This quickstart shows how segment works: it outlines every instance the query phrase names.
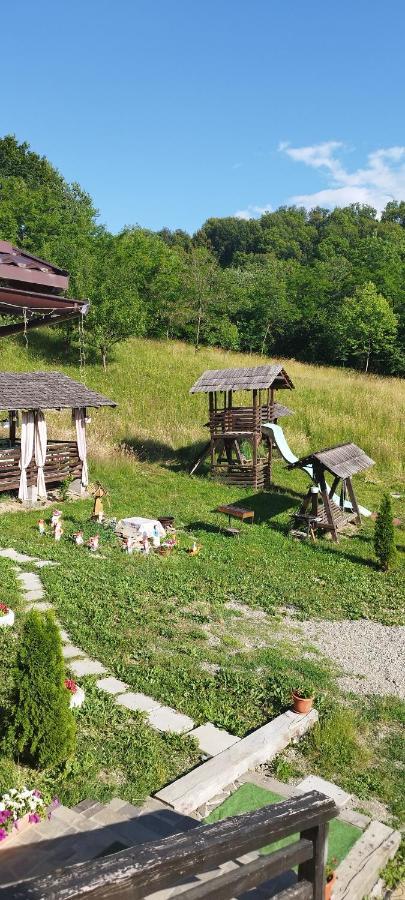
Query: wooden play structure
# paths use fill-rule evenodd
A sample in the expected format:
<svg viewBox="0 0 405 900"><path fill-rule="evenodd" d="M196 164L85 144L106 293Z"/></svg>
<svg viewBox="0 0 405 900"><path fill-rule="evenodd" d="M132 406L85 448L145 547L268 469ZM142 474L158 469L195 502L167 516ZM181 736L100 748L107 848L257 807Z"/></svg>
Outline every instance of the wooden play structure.
<svg viewBox="0 0 405 900"><path fill-rule="evenodd" d="M331 533L333 540L338 542L338 533L351 523L361 524L361 509L356 498L352 482L352 476L370 467L374 462L355 443L346 443L316 452L289 464L288 468L301 468L311 474L313 482L298 512L294 517L296 526L304 528L307 535L315 540L317 530ZM330 474L333 479L331 486L326 483L326 473Z"/></svg>
<svg viewBox="0 0 405 900"><path fill-rule="evenodd" d="M60 373L52 372L0 373L0 408L9 414L5 424L9 435L0 440L0 493L19 489L20 500L35 500L38 485L40 497L44 495L45 487L59 483L67 478L78 478L86 486L87 469L85 432L88 407L116 406L115 402ZM71 409L76 427L76 441L60 440L48 440L43 410ZM16 435L21 417L21 434Z"/></svg>
<svg viewBox="0 0 405 900"><path fill-rule="evenodd" d="M262 425L292 414L292 410L275 401L275 391L280 390L291 390L295 387L281 364L269 364L263 366L214 370L206 370L190 390L190 394L203 393L208 394L210 439L191 471L192 475L209 454L212 474L228 483L255 489L264 489L271 483L272 467L272 440L262 434ZM249 392L252 401L245 405L234 405L234 394L238 392ZM247 441L251 447L251 458L247 458L242 448Z"/></svg>

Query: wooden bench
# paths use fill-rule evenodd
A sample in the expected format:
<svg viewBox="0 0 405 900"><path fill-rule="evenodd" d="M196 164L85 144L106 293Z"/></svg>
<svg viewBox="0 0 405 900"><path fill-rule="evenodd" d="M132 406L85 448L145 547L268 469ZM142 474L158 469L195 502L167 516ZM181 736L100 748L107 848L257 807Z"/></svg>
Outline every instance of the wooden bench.
<svg viewBox="0 0 405 900"><path fill-rule="evenodd" d="M241 521L250 520L253 525L254 517L254 511L242 508L232 505L222 505L216 508L216 512L222 513L228 516L229 521L229 525L232 517Z"/></svg>

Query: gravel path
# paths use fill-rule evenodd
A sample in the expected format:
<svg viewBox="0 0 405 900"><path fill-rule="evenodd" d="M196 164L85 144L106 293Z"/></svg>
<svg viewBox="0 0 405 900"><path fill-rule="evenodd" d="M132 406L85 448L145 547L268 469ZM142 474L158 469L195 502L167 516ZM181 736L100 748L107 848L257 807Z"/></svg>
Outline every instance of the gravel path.
<svg viewBox="0 0 405 900"><path fill-rule="evenodd" d="M311 642L326 656L336 661L346 674L338 679L342 688L361 694L393 695L405 700L405 626L387 626L368 620L346 621L310 620L305 622L293 622Z"/></svg>
<svg viewBox="0 0 405 900"><path fill-rule="evenodd" d="M276 645L279 640L286 640L296 644L304 642L311 645L324 656L335 663L343 672L337 681L343 689L358 694L376 694L382 696L394 696L405 700L405 626L387 626L371 620L332 620L310 619L302 622L295 616L296 610L291 607L285 608L282 620L276 622L261 609L252 609L244 604L230 602L225 605L237 613L234 634L248 650ZM308 656L307 645L303 655Z"/></svg>

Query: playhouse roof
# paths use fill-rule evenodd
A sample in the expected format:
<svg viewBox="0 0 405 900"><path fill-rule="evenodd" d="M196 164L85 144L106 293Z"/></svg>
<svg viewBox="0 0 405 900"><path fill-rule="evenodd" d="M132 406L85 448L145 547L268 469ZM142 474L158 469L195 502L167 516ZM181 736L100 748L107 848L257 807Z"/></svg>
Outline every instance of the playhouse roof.
<svg viewBox="0 0 405 900"><path fill-rule="evenodd" d="M289 467L306 465L317 461L332 474L341 478L347 478L373 465L374 461L365 454L363 450L353 443L347 443L319 451L302 458L296 463Z"/></svg>
<svg viewBox="0 0 405 900"><path fill-rule="evenodd" d="M30 372L20 373L0 372L0 409L7 410L36 409L53 409L109 406L114 408L117 404L113 401L58 372Z"/></svg>
<svg viewBox="0 0 405 900"><path fill-rule="evenodd" d="M281 364L270 364L262 366L213 370L208 370L203 373L190 390L192 394L200 392L209 393L217 391L229 391L264 389L272 387L277 388L292 389L294 385Z"/></svg>

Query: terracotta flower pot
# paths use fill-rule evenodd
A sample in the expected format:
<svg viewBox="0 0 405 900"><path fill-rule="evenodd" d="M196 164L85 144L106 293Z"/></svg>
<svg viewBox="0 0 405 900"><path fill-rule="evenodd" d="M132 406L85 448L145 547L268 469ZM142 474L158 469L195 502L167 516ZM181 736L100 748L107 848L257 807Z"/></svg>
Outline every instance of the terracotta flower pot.
<svg viewBox="0 0 405 900"><path fill-rule="evenodd" d="M334 872L325 885L325 900L331 900L331 899L333 895L333 891L336 884L336 873Z"/></svg>
<svg viewBox="0 0 405 900"><path fill-rule="evenodd" d="M301 714L307 714L311 710L313 706L313 702L314 698L310 697L305 698L293 691L292 698L293 696L293 712Z"/></svg>

